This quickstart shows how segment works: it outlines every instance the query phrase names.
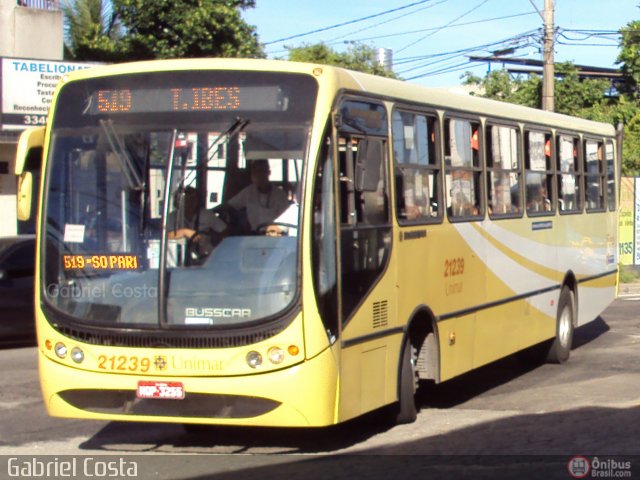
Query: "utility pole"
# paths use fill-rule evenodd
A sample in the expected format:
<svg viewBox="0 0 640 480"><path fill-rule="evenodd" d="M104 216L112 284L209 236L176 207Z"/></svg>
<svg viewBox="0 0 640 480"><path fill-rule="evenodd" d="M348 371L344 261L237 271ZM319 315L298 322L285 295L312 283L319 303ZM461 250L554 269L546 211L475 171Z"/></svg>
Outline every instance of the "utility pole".
<svg viewBox="0 0 640 480"><path fill-rule="evenodd" d="M545 0L544 15L544 33L543 56L543 76L542 99L542 110L553 111L554 109L554 18L554 0Z"/></svg>

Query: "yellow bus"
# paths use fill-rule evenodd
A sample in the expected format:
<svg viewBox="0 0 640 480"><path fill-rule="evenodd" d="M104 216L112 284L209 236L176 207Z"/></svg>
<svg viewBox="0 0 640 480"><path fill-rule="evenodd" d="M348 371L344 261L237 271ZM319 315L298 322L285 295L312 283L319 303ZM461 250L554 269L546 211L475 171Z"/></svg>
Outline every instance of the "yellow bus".
<svg viewBox="0 0 640 480"><path fill-rule="evenodd" d="M439 383L531 346L556 363L569 358L574 328L596 318L615 296L617 285L617 205L620 144L612 126L326 66L262 60L200 59L158 61L97 67L64 76L55 93L46 129L29 130L21 137L16 172L21 175L20 218L32 216L34 173L27 160L42 148L39 210L36 305L39 366L44 403L52 416L94 419L269 426L327 426L385 407L397 422L413 422L417 413L415 394L422 384Z"/></svg>

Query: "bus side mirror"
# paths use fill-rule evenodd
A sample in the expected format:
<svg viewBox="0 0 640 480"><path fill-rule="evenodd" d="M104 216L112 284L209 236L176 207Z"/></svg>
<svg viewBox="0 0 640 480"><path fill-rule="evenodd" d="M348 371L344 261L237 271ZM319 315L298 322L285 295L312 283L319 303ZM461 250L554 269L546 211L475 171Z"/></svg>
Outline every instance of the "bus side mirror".
<svg viewBox="0 0 640 480"><path fill-rule="evenodd" d="M384 156L384 146L381 140L364 139L359 142L356 158L355 173L355 187L357 191L364 192L374 192L378 190L378 185L381 177L380 171Z"/></svg>
<svg viewBox="0 0 640 480"><path fill-rule="evenodd" d="M33 215L33 207L36 202L37 186L34 177L39 178L42 160L45 127L34 127L23 131L20 137L16 154L15 173L19 178L18 184L17 205L17 218L21 221L30 221Z"/></svg>
<svg viewBox="0 0 640 480"><path fill-rule="evenodd" d="M33 191L33 174L30 172L23 172L20 176L18 182L17 207L17 218L21 221L27 221L31 218Z"/></svg>

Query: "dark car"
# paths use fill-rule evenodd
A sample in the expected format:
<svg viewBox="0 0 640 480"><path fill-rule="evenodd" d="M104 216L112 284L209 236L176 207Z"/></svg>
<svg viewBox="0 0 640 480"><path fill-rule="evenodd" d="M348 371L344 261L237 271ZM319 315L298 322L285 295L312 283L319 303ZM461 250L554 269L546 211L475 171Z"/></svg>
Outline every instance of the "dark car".
<svg viewBox="0 0 640 480"><path fill-rule="evenodd" d="M34 298L35 235L20 235L9 237L0 238L0 344L26 340L31 342L35 341Z"/></svg>

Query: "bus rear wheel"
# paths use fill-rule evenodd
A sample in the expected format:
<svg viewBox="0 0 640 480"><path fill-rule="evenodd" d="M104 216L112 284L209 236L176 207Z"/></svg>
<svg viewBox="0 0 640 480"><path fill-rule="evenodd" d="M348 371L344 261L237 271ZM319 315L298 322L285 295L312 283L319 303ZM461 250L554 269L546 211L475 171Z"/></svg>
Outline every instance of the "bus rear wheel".
<svg viewBox="0 0 640 480"><path fill-rule="evenodd" d="M574 293L566 286L562 288L559 300L556 327L556 335L549 349L547 356L547 361L551 363L556 363L558 364L566 362L569 358L573 339L575 320L575 306Z"/></svg>

